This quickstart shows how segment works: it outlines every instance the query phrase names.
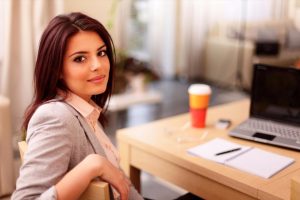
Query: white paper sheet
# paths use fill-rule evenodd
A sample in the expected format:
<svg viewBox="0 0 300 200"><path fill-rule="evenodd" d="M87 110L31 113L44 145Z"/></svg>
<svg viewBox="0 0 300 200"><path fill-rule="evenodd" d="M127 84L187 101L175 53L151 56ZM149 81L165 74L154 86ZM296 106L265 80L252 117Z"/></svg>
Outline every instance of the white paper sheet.
<svg viewBox="0 0 300 200"><path fill-rule="evenodd" d="M289 157L284 156L256 148L240 145L220 138L216 138L206 143L199 145L195 147L188 149L187 152L193 155L208 159L220 163L251 173L259 176L265 178L270 178L270 177L294 162L294 159ZM221 152L230 150L236 148L240 148L240 150L220 155L215 155Z"/></svg>

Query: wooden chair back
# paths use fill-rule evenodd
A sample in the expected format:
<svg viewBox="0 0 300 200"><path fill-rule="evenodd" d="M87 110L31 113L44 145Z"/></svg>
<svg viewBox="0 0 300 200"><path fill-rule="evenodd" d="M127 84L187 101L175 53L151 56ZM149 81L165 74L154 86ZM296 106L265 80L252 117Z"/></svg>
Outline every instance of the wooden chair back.
<svg viewBox="0 0 300 200"><path fill-rule="evenodd" d="M109 200L110 198L109 187L108 183L100 181L92 181L89 185L88 187L78 200ZM20 141L22 142L18 142L20 156L23 163L25 152L26 154L27 148L27 143L24 141Z"/></svg>

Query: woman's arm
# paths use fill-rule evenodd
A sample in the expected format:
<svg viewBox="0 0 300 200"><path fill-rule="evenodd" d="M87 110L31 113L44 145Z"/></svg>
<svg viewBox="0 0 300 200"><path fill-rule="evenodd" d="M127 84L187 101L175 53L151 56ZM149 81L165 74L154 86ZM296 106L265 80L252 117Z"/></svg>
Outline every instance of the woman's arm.
<svg viewBox="0 0 300 200"><path fill-rule="evenodd" d="M16 185L16 189L12 196L12 200L35 199L46 199L57 200L57 193L54 186L62 179L69 169L70 160L73 149L73 134L76 130L73 129L78 121L72 119L73 117L71 113L57 102L53 102L42 105L38 108L32 116L28 125L26 140L28 147L24 157L23 163L20 169L20 173Z"/></svg>
<svg viewBox="0 0 300 200"><path fill-rule="evenodd" d="M67 199L70 200L74 199L78 199L87 187L90 182L96 177L99 177L112 185L117 189L120 194L122 200L127 200L130 186L130 182L127 178L122 171L116 168L105 158L99 155L95 154L90 154L81 162L64 176L56 185L56 189L59 200Z"/></svg>

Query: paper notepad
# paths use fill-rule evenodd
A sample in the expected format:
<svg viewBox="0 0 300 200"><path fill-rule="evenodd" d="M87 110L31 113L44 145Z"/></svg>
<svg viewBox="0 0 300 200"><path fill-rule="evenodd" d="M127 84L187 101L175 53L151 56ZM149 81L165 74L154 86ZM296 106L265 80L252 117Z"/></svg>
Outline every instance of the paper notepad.
<svg viewBox="0 0 300 200"><path fill-rule="evenodd" d="M289 157L284 156L273 153L257 148L246 146L240 145L220 138L216 138L206 143L192 148L187 150L190 154L201 157L211 160L251 173L259 176L265 178L269 178L295 161L294 159ZM220 155L215 154L229 150L239 148L240 150Z"/></svg>

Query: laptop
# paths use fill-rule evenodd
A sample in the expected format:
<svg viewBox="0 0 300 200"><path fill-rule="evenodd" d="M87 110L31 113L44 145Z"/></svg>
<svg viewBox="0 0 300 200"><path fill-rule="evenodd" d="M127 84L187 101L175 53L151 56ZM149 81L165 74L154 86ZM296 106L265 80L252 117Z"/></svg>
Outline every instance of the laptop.
<svg viewBox="0 0 300 200"><path fill-rule="evenodd" d="M300 150L300 70L293 68L271 66L263 64L256 64L254 67L254 72L252 84L250 115L248 119L229 132L230 136L246 139L293 149Z"/></svg>

